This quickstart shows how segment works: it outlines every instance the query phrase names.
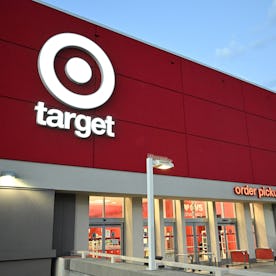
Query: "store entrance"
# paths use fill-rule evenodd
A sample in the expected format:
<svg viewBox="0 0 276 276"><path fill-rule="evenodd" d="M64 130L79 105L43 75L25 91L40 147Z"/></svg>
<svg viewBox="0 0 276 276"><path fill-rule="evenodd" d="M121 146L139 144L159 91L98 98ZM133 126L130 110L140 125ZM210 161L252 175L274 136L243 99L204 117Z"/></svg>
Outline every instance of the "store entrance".
<svg viewBox="0 0 276 276"><path fill-rule="evenodd" d="M88 231L89 237L89 251L112 254L121 255L123 254L123 245L122 241L123 233L123 224L105 224L103 225L92 225L90 226Z"/></svg>
<svg viewBox="0 0 276 276"><path fill-rule="evenodd" d="M209 261L212 256L208 255L210 254L209 245L209 234L208 227L206 222L187 222L186 225L186 239L188 258L189 258L191 263L208 263Z"/></svg>
<svg viewBox="0 0 276 276"><path fill-rule="evenodd" d="M170 261L175 261L177 248L176 250L176 235L175 222L165 222L164 225L164 255L162 256L165 260ZM144 244L144 257L148 257L148 229L147 225L144 225L144 234L143 238Z"/></svg>
<svg viewBox="0 0 276 276"><path fill-rule="evenodd" d="M218 231L219 237L220 251L221 261L224 263L229 261L230 259L230 252L238 249L238 243L236 227L236 223L232 222L234 223L218 223Z"/></svg>
<svg viewBox="0 0 276 276"><path fill-rule="evenodd" d="M176 236L175 223L173 222L165 222L164 230L165 248L165 260L171 261L175 261L176 255Z"/></svg>

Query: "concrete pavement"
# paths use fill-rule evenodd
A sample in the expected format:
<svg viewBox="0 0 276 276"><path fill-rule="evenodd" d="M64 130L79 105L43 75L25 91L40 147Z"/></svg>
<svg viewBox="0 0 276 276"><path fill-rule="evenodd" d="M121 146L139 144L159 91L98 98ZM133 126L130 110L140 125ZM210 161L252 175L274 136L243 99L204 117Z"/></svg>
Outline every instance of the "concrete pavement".
<svg viewBox="0 0 276 276"><path fill-rule="evenodd" d="M94 259L88 258L84 259L78 258L67 258L63 260L68 264L60 266L66 269L58 271L55 276L86 276L90 275L97 276L137 276L141 275L152 276L162 275L167 276L187 276L210 275L210 272L202 271L194 271L190 270L184 271L183 269L171 268L160 268L154 271L149 271L146 266L142 264L138 264L121 262L111 263L110 261L102 259ZM225 272L221 274L217 274L215 275L232 276L269 276L276 275L276 265L272 262L267 262L263 263L256 263L252 264L249 268L245 269L241 266L232 266L227 269L225 267Z"/></svg>

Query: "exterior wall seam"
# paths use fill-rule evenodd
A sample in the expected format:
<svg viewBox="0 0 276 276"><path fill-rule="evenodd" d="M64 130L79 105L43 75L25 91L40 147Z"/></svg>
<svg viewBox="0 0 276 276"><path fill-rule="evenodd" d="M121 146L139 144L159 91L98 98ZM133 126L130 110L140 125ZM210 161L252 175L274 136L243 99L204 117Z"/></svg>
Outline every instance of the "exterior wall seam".
<svg viewBox="0 0 276 276"><path fill-rule="evenodd" d="M187 120L186 116L185 99L184 87L183 72L183 63L181 63L181 69L180 67L181 73L181 85L183 92L182 98L183 116L184 123L185 139L186 153L187 171L188 176L190 176L190 172L189 155L189 151L187 135Z"/></svg>
<svg viewBox="0 0 276 276"><path fill-rule="evenodd" d="M248 122L248 118L247 114L248 114L245 109L245 98L244 91L244 87L243 85L241 91L242 93L243 105L245 120L246 131L248 142L249 148L249 152L250 162L251 172L253 183L256 183L256 180L254 172L253 158L252 154L252 150L253 148L250 142L249 133Z"/></svg>

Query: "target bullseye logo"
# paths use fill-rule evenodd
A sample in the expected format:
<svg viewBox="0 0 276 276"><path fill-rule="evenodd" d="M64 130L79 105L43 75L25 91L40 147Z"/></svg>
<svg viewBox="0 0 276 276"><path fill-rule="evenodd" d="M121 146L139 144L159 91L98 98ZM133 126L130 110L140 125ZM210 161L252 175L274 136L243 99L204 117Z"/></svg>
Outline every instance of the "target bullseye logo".
<svg viewBox="0 0 276 276"><path fill-rule="evenodd" d="M42 81L44 85L51 94L60 101L72 107L80 109L91 109L99 107L107 101L111 96L113 92L115 84L115 76L112 64L106 54L98 45L89 39L78 34L70 33L61 33L63 34L58 34L50 38L43 46L39 54L38 63L38 70ZM86 95L77 94L69 90L61 83L56 74L54 66L54 62L57 54L61 50L70 47L82 50L94 59L99 67L101 74L101 84L99 88L96 92ZM88 63L84 60L80 58L74 57L67 62L65 70L67 77L72 81L78 84L83 84L89 81L92 75L92 71Z"/></svg>
<svg viewBox="0 0 276 276"><path fill-rule="evenodd" d="M103 50L95 43L89 39L78 34L70 33L62 33L54 36L47 40L40 51L38 59L38 71L42 82L50 94L59 101L71 107L84 110L97 108L105 103L112 95L115 85L115 76L112 64ZM74 48L84 52L92 58L96 63L100 70L101 78L101 82L99 87L96 91L86 95L78 94L70 90L61 83L55 71L55 60L58 53L62 50L67 48ZM99 135L106 135L110 137L116 137L113 130L114 122L112 116L106 116L106 118L92 117L81 114L66 112L54 108L50 109L46 107L44 102L39 101L34 108L36 112L36 122L38 125L45 126L52 128L69 129L73 126L75 135L81 138L89 138L92 134ZM75 84L80 85L88 83L93 76L93 72L89 64L84 59L77 57L72 57L67 62L64 69L66 77Z"/></svg>
<svg viewBox="0 0 276 276"><path fill-rule="evenodd" d="M92 75L92 71L91 68L88 63L84 60L80 58L76 57L75 57L73 58L72 58L66 63L65 70L67 77L72 81L78 84L84 84L91 80ZM81 75L80 73L81 71Z"/></svg>

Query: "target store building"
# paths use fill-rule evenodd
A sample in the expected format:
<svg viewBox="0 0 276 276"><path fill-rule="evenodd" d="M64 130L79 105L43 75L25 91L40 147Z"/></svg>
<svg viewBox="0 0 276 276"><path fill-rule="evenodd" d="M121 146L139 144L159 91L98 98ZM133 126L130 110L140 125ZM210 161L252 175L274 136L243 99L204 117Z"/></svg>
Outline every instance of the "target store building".
<svg viewBox="0 0 276 276"><path fill-rule="evenodd" d="M187 255L196 263L205 263L209 256L219 264L228 262L232 250L246 250L252 260L256 259L255 248L276 248L276 95L272 92L161 49L93 23L31 0L0 2L1 24L0 40L1 50L0 115L0 275L51 275L57 257L70 255L77 249L139 257L148 256L147 193L146 159L148 154L167 157L173 161L174 167L166 171L154 169L154 190L156 253L166 260L187 261Z"/></svg>

